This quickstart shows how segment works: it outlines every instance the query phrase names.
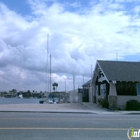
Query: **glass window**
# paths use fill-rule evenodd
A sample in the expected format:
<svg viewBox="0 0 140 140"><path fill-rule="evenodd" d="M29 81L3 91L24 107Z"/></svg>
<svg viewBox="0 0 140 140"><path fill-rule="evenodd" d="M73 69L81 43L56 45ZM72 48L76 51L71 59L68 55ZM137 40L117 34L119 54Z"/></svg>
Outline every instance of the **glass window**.
<svg viewBox="0 0 140 140"><path fill-rule="evenodd" d="M101 84L100 87L100 91L101 95L106 95L106 84Z"/></svg>
<svg viewBox="0 0 140 140"><path fill-rule="evenodd" d="M140 84L137 84L137 95L139 95L140 97Z"/></svg>
<svg viewBox="0 0 140 140"><path fill-rule="evenodd" d="M98 95L98 85L96 85L96 95Z"/></svg>

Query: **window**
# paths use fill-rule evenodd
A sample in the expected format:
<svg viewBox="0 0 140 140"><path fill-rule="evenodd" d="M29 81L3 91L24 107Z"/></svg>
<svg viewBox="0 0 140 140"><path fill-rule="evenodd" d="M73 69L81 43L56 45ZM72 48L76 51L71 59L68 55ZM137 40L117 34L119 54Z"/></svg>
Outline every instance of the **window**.
<svg viewBox="0 0 140 140"><path fill-rule="evenodd" d="M137 85L137 95L140 96L140 83L138 84Z"/></svg>
<svg viewBox="0 0 140 140"><path fill-rule="evenodd" d="M106 84L101 84L100 87L100 91L101 95L106 95Z"/></svg>
<svg viewBox="0 0 140 140"><path fill-rule="evenodd" d="M100 95L98 93L98 85L96 85L96 93L95 91L96 95Z"/></svg>

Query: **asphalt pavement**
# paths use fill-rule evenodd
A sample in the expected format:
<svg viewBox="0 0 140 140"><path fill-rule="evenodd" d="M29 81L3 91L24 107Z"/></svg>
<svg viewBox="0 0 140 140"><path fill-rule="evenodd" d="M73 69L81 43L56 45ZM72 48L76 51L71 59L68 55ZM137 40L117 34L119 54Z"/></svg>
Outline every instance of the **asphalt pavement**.
<svg viewBox="0 0 140 140"><path fill-rule="evenodd" d="M105 114L99 115L101 114L95 114L63 113L35 113L9 112L0 112L0 139L3 140L128 140L128 138L127 133L131 134L131 129L129 128L134 128L137 132L139 128L140 130L140 122L139 115L125 115L119 114L115 115ZM132 139L138 139L136 138L132 138Z"/></svg>

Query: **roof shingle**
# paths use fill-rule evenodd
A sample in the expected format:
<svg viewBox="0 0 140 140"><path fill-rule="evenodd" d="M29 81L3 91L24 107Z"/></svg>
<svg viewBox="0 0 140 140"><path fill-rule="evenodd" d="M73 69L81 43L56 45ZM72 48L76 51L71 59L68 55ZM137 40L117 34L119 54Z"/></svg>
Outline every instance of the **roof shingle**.
<svg viewBox="0 0 140 140"><path fill-rule="evenodd" d="M109 81L114 81L112 80L119 81L140 81L140 62L132 62L116 61L111 61L97 60L97 62L103 71Z"/></svg>

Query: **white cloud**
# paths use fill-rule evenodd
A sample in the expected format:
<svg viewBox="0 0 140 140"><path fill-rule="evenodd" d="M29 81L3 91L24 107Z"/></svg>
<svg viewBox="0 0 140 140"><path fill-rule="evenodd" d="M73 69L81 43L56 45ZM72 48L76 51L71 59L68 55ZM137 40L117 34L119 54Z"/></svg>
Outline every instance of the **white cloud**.
<svg viewBox="0 0 140 140"><path fill-rule="evenodd" d="M90 66L95 64L95 59L116 59L116 53L118 53L119 58L122 59L126 56L140 53L139 47L140 43L139 39L140 33L139 31L140 21L138 14L138 7L135 8L133 15L129 15L120 1L115 3L112 1L102 1L97 4L91 4L89 8L83 8L83 13L79 7L80 13L66 10L68 3L61 4L55 2L50 5L39 0L28 0L32 10L32 14L27 17L23 17L19 14L7 8L4 4L0 4L0 53L0 65L1 69L0 74L0 82L2 86L1 90L14 87L14 86L18 85L18 89L22 88L25 89L30 89L37 88L34 90L46 90L47 74L46 75L47 67L47 34L49 34L49 52L52 56L52 70L54 78L52 78L52 82L58 81L60 91L64 89L64 81L65 77L70 90L72 87L72 75L74 72L77 76L77 86L83 84L82 75L85 74L85 79L90 79ZM80 3L72 3L71 6L81 7ZM10 86L6 87L6 82Z"/></svg>

